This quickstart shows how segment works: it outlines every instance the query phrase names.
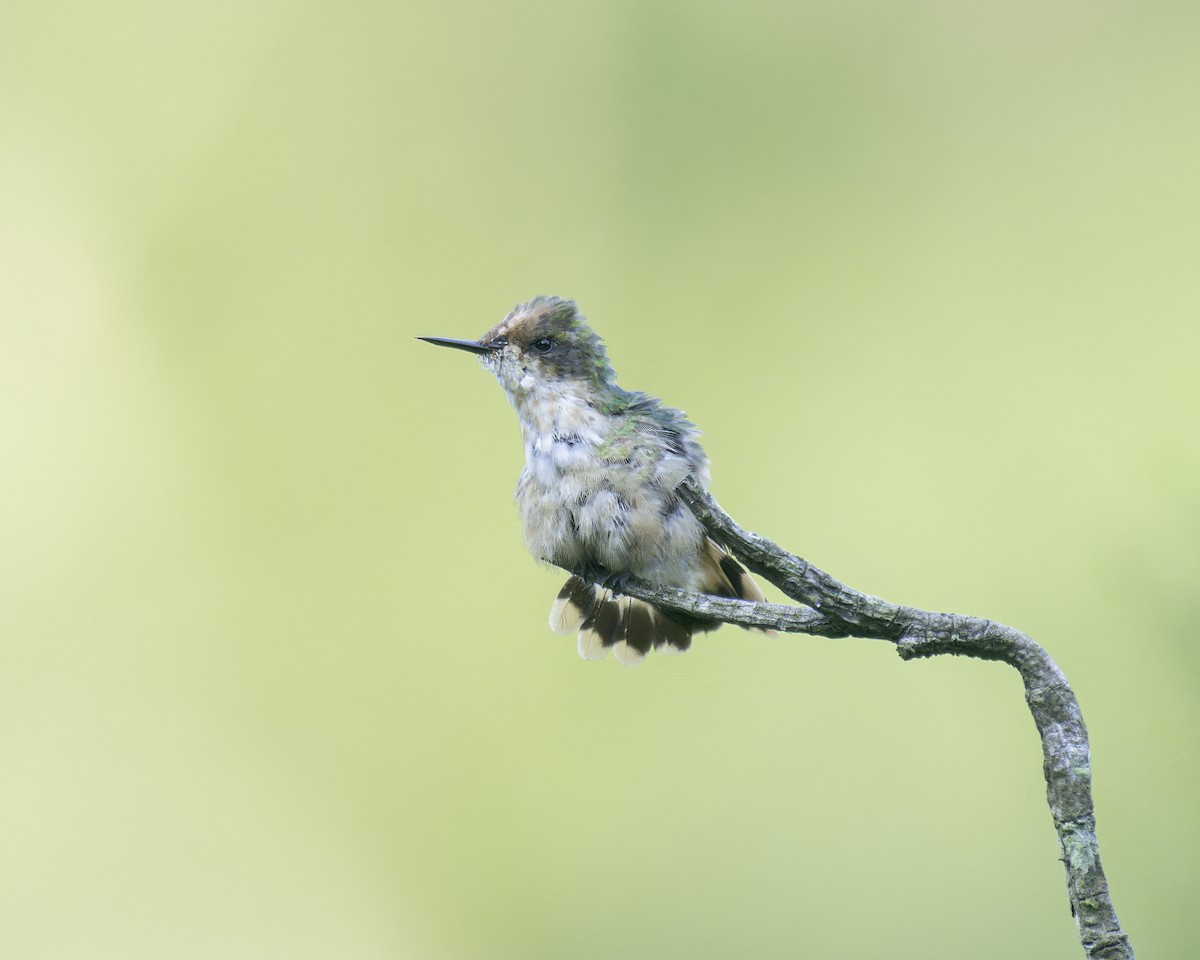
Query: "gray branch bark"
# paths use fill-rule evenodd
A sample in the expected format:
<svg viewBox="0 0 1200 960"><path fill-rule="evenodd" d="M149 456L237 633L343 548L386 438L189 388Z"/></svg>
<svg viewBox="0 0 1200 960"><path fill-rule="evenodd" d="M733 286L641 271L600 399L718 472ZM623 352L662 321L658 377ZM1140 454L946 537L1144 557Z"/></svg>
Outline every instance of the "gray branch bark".
<svg viewBox="0 0 1200 960"><path fill-rule="evenodd" d="M894 642L901 659L910 660L946 654L1006 662L1019 671L1025 686L1026 700L1041 738L1048 803L1060 845L1069 901L1086 956L1092 960L1132 960L1134 952L1113 908L1099 853L1092 798L1089 740L1076 697L1061 670L1041 646L1020 631L987 619L927 611L896 605L853 589L768 540L740 528L703 489L686 479L676 491L711 535L754 572L805 606L799 607L717 598L631 579L621 584L619 592L670 609L729 623L835 638L851 636Z"/></svg>

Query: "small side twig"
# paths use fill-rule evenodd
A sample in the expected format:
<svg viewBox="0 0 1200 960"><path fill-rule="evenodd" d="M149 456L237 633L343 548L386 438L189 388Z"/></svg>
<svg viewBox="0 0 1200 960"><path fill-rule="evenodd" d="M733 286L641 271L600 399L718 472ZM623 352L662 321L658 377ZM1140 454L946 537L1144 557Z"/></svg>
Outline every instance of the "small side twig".
<svg viewBox="0 0 1200 960"><path fill-rule="evenodd" d="M622 584L621 592L665 608L734 624L835 638L851 636L891 641L905 661L945 654L1006 662L1021 673L1028 705L1041 737L1048 803L1061 848L1069 900L1086 956L1092 960L1133 960L1134 951L1115 914L1100 858L1092 800L1089 740L1077 700L1062 671L1040 645L1019 630L982 618L931 612L893 604L853 589L770 541L739 527L700 486L687 478L676 491L710 534L747 566L804 607L733 600L697 594L632 579Z"/></svg>

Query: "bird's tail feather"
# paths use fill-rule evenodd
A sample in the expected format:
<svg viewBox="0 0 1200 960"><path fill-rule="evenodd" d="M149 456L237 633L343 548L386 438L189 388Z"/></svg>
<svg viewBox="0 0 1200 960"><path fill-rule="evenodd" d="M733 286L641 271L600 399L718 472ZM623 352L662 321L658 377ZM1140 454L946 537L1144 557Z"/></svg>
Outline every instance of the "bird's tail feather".
<svg viewBox="0 0 1200 960"><path fill-rule="evenodd" d="M620 662L630 665L638 664L652 648L682 652L690 643L690 629L683 624L673 621L662 611L652 605L587 582L578 577L571 577L561 590L551 610L550 626L557 633L568 635L578 633L578 652L583 659L603 659L611 649Z"/></svg>
<svg viewBox="0 0 1200 960"><path fill-rule="evenodd" d="M665 653L682 653L690 647L693 633L715 629L718 622L667 611L640 600L618 594L573 575L561 589L551 609L549 623L552 630L563 635L578 634L578 652L583 659L603 659L611 649L618 660L627 665L637 665L652 648ZM747 572L715 542L706 539L700 590L710 594L748 600L764 600L762 592Z"/></svg>

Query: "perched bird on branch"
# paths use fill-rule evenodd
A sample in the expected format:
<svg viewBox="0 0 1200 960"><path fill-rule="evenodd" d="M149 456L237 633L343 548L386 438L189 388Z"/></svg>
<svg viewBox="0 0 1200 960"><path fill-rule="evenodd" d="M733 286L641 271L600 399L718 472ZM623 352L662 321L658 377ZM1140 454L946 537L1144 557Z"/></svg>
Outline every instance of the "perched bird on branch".
<svg viewBox="0 0 1200 960"><path fill-rule="evenodd" d="M426 342L474 353L501 383L520 420L527 460L515 492L528 548L539 559L576 572L562 588L549 614L551 628L562 634L578 633L578 651L586 659L602 659L610 648L622 663L637 664L651 648L677 653L687 650L695 632L716 629L718 622L667 611L620 593L622 580L632 576L657 585L746 600L763 600L762 591L742 566L709 536L673 490L687 476L706 486L709 480L708 461L686 416L649 395L618 387L603 344L586 322L574 302L556 297L540 297L518 306L477 341L422 337Z"/></svg>

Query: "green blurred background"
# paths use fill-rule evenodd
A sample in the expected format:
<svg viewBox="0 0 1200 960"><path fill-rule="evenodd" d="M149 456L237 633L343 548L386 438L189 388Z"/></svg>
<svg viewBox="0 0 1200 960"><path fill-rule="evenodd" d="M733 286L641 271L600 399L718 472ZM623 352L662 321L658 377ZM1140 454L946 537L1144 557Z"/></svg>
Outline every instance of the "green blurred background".
<svg viewBox="0 0 1200 960"><path fill-rule="evenodd" d="M544 622L562 576L526 556L510 495L523 459L515 418L495 383L466 356L431 350L414 335L478 336L519 300L544 292L575 297L607 340L622 382L681 405L704 430L718 499L739 519L859 587L902 603L987 615L1026 629L1047 646L1076 685L1092 735L1101 844L1119 914L1145 957L1193 954L1200 708L1197 643L1200 232L1197 7L1178 3L770 2L79 4L9 5L0 42L0 757L0 955L9 958L1077 957L1035 737L1015 672L965 659L902 664L886 644L717 632L685 657L585 664Z"/></svg>

